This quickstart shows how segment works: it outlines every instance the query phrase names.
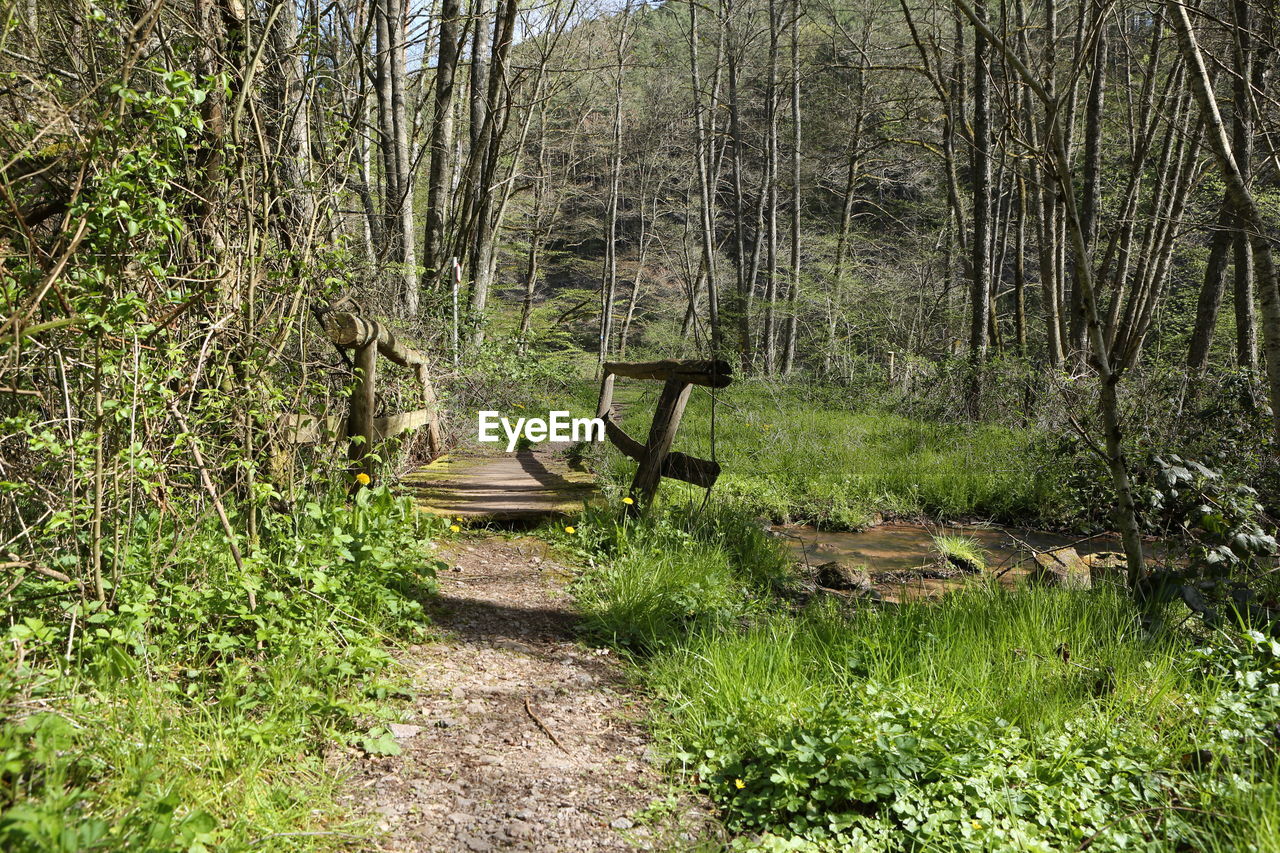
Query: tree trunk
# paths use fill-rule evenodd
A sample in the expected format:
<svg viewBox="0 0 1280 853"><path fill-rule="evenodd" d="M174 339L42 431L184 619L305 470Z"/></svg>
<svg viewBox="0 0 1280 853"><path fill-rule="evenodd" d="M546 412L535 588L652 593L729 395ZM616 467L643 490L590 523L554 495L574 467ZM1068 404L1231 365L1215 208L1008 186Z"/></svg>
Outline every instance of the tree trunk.
<svg viewBox="0 0 1280 853"><path fill-rule="evenodd" d="M469 128L472 156L482 148L481 132L486 118L486 102L488 89L487 72L487 64L491 50L492 17L493 11L492 0L472 0L472 20L473 34L472 38L469 94L470 120Z"/></svg>
<svg viewBox="0 0 1280 853"><path fill-rule="evenodd" d="M715 249L715 190L713 177L714 161L707 124L702 105L702 86L699 59L697 5L689 3L690 35L690 63L695 125L695 154L700 193L700 241L703 266L706 270L708 293L708 309L712 356L719 357L722 347L719 312ZM710 115L713 124L715 116L716 98L713 86ZM629 327L631 314L629 309L628 322ZM632 310L634 307L634 293L633 289Z"/></svg>
<svg viewBox="0 0 1280 853"><path fill-rule="evenodd" d="M787 297L787 312L783 340L783 374L790 374L794 369L796 354L799 295L801 283L800 229L801 221L801 201L800 184L801 162L801 107L799 41L799 30L801 14L799 0L793 0L793 19L791 23L791 74L792 78L791 107L792 138L791 177L791 276Z"/></svg>
<svg viewBox="0 0 1280 853"><path fill-rule="evenodd" d="M413 186L413 165L410 158L409 135L410 120L406 98L406 10L402 0L387 0L391 41L391 83L392 95L391 114L393 127L397 182L395 200L395 214L399 243L398 260L401 266L398 277L400 303L405 317L417 316L419 303L416 252L416 233L412 200Z"/></svg>
<svg viewBox="0 0 1280 853"><path fill-rule="evenodd" d="M613 311L617 287L617 263L618 211L623 153L623 96L624 68L627 46L627 27L630 11L630 0L628 0L622 12L617 36L610 173L608 195L606 205L605 252L604 271L601 290L601 311L598 358L598 367L602 371L610 350L613 326Z"/></svg>
<svg viewBox="0 0 1280 853"><path fill-rule="evenodd" d="M1250 182L1252 167L1253 98L1250 89L1262 91L1264 63L1253 60L1251 0L1234 0L1232 7L1234 18L1234 36L1233 121L1232 132L1233 152L1247 188ZM1258 368L1257 327L1254 302L1254 272L1253 253L1246 230L1248 222L1239 214L1235 223L1236 231L1233 243L1234 265L1234 302L1236 325L1237 364L1254 374Z"/></svg>
<svg viewBox="0 0 1280 853"><path fill-rule="evenodd" d="M1189 73L1189 80L1208 132L1209 142L1227 187L1228 193L1248 224L1251 246L1259 277L1258 285L1262 302L1264 350L1275 439L1280 442L1280 289L1266 223L1236 161L1186 9L1175 0L1166 0L1166 7L1171 17Z"/></svg>
<svg viewBox="0 0 1280 853"><path fill-rule="evenodd" d="M451 201L451 161L454 138L453 106L457 65L460 52L459 19L460 7L459 0L442 0L433 107L433 119L429 144L430 160L424 232L423 265L423 285L425 289L441 272L445 226Z"/></svg>
<svg viewBox="0 0 1280 853"><path fill-rule="evenodd" d="M988 44L985 35L978 29L974 37L973 134L973 231L970 298L971 319L969 335L970 377L970 404L975 415L982 388L981 373L988 345L991 282L990 277L990 244L989 221L991 205L990 181L991 177L990 152L990 101L987 52ZM980 0L975 5L975 13L985 22L987 12Z"/></svg>
<svg viewBox="0 0 1280 853"><path fill-rule="evenodd" d="M1219 215L1210 245L1210 250L1203 281L1197 303L1197 311L1188 353L1187 365L1191 370L1202 371L1207 367L1225 285L1225 276L1229 253L1235 240L1236 232L1232 229L1238 219L1228 196L1221 203Z"/></svg>
<svg viewBox="0 0 1280 853"><path fill-rule="evenodd" d="M1097 29L1094 46L1086 109L1085 140L1081 210L1081 222L1087 246L1092 254L1096 241L1098 212L1101 204L1102 144L1102 123L1106 82L1107 45L1104 10L1098 5L1093 26ZM1070 304L1069 329L1069 346L1074 352L1084 351L1084 312L1079 290L1079 275L1073 272L1073 283Z"/></svg>
<svg viewBox="0 0 1280 853"><path fill-rule="evenodd" d="M778 269L778 64L780 15L776 0L769 0L769 39L768 72L766 91L766 156L768 164L769 179L766 186L767 198L765 209L767 279L765 288L763 325L761 333L761 348L763 352L763 368L766 375L773 375L777 366L776 306L778 291L777 285Z"/></svg>

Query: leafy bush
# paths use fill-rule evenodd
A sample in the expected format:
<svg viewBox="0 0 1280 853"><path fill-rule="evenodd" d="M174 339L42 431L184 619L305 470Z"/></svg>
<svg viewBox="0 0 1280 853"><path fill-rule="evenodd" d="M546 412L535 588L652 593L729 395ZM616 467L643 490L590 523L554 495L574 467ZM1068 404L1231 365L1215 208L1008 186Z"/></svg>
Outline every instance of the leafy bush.
<svg viewBox="0 0 1280 853"><path fill-rule="evenodd" d="M306 827L320 832L343 819L325 792L333 785L323 767L325 746L336 742L378 753L397 749L379 724L389 712L383 699L399 689L382 676L391 660L384 641L420 635L425 626L420 600L433 590L436 565L422 545L439 522L425 519L406 501L382 487L360 489L350 505L339 491L263 522L262 541L239 569L229 555L221 529L212 523L192 537L155 515L139 518L138 534L158 540L140 553L167 553L165 565L152 571L142 562L112 587L113 607L63 596L65 585L53 580L25 585L29 605L2 636L0 674L0 848L23 851L99 849L195 850L244 848L255 837Z"/></svg>
<svg viewBox="0 0 1280 853"><path fill-rule="evenodd" d="M1161 734L1140 718L1086 715L1049 730L1024 729L1004 719L973 716L962 706L946 707L911 689L867 681L820 705L731 713L699 728L701 734L677 753L721 809L728 828L764 849L953 850L1061 850L1084 846L1097 850L1245 849L1268 829L1243 823L1246 813L1276 799L1275 727L1280 714L1280 645L1256 633L1241 639L1223 635L1212 646L1189 654L1185 663L1196 671L1196 693L1184 695Z"/></svg>

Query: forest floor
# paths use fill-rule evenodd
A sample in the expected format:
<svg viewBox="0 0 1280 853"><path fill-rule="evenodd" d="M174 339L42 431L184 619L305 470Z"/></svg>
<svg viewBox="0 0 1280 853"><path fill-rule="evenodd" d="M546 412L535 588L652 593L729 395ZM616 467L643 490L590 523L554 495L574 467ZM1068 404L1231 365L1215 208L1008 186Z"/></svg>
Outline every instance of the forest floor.
<svg viewBox="0 0 1280 853"><path fill-rule="evenodd" d="M571 572L550 557L545 542L492 535L450 542L439 555L451 567L441 575L439 595L430 606L433 622L443 633L437 642L406 649L400 661L412 681L415 698L402 723L393 730L404 752L398 756L361 758L346 796L352 806L376 819L377 849L400 851L608 851L689 848L714 825L706 805L675 791L659 770L657 753L644 726L646 700L625 679L620 662L606 650L589 648L576 641L577 615L567 588Z"/></svg>

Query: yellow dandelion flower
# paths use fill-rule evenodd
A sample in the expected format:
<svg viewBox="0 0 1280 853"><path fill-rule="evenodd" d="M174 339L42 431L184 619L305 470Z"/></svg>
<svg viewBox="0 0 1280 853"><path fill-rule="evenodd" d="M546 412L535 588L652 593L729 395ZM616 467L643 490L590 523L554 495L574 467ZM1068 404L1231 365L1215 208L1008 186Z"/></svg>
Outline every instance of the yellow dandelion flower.
<svg viewBox="0 0 1280 853"><path fill-rule="evenodd" d="M740 778L736 778L734 781L734 785L736 789L741 790L745 788L745 782Z"/></svg>
<svg viewBox="0 0 1280 853"><path fill-rule="evenodd" d="M370 485L371 479L367 473L360 472L355 478L358 483L362 485Z"/></svg>
<svg viewBox="0 0 1280 853"><path fill-rule="evenodd" d="M452 524L449 529L453 532L456 533L460 532L461 528L458 524Z"/></svg>
<svg viewBox="0 0 1280 853"><path fill-rule="evenodd" d="M565 526L564 531L568 534L573 534L576 532L576 528L572 526Z"/></svg>
<svg viewBox="0 0 1280 853"><path fill-rule="evenodd" d="M981 822L975 819L976 820L971 820L971 825L973 829L981 829L982 825Z"/></svg>
<svg viewBox="0 0 1280 853"><path fill-rule="evenodd" d="M634 500L630 497L622 497L622 503L626 505L634 505Z"/></svg>

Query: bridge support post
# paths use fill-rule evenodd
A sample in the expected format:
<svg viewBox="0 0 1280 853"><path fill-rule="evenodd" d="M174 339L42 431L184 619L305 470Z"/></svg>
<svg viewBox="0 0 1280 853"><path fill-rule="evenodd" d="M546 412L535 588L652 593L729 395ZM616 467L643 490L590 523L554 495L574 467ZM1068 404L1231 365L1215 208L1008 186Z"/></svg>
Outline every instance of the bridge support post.
<svg viewBox="0 0 1280 853"><path fill-rule="evenodd" d="M662 477L663 466L675 438L692 386L680 378L673 377L666 380L658 402L643 456L639 463L631 488L632 497L635 502L630 508L631 513L637 513L641 507L649 505L656 493Z"/></svg>
<svg viewBox="0 0 1280 853"><path fill-rule="evenodd" d="M376 368L378 349L377 341L375 337L355 349L354 366L356 370L356 383L351 394L347 432L350 441L348 455L353 464L353 469L373 477L376 469L373 456Z"/></svg>

